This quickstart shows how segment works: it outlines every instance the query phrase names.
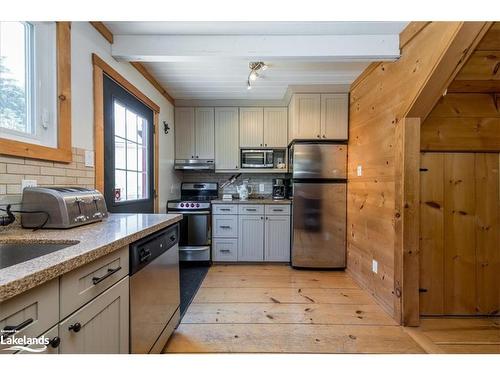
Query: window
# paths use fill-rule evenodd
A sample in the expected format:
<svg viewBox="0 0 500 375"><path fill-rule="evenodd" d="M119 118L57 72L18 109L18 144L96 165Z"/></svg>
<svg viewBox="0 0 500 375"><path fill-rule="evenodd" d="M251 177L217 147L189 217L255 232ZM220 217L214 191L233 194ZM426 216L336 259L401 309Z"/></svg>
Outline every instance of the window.
<svg viewBox="0 0 500 375"><path fill-rule="evenodd" d="M148 137L147 132L148 127L147 120L123 105L119 101L115 99L113 104L114 108L114 126L115 132L114 136L115 160L115 202L120 202L144 199L148 199L148 176L147 172L148 160L148 154L146 150L147 141Z"/></svg>
<svg viewBox="0 0 500 375"><path fill-rule="evenodd" d="M52 147L57 147L57 101L56 26L55 22L0 22L0 137L18 141Z"/></svg>

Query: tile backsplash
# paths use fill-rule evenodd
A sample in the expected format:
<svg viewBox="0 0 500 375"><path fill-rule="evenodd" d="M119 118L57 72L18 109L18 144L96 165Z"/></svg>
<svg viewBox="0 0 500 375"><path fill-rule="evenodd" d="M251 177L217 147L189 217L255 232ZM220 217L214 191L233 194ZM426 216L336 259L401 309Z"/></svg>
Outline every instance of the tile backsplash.
<svg viewBox="0 0 500 375"><path fill-rule="evenodd" d="M32 180L36 180L38 186L79 186L83 187L94 188L95 184L94 168L85 166L84 160L85 150L78 148L73 148L73 161L70 163L62 163L24 158L0 155L0 205L11 203L19 203L21 199L21 182L23 179Z"/></svg>
<svg viewBox="0 0 500 375"><path fill-rule="evenodd" d="M287 174L283 173L275 174L257 174L243 173L234 184L226 187L219 193L231 194L237 194L236 186L240 184L245 180L248 180L249 185L252 186L252 195L261 195L270 196L272 193L272 178L286 178ZM184 171L182 178L182 182L218 182L219 186L230 178L234 173L223 174L217 173L191 172ZM259 192L259 185L264 184L264 192Z"/></svg>

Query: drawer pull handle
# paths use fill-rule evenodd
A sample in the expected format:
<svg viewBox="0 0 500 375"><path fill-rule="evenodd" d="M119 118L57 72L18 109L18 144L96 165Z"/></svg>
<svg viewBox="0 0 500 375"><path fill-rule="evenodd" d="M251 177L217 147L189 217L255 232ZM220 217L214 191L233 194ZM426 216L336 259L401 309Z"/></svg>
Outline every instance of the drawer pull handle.
<svg viewBox="0 0 500 375"><path fill-rule="evenodd" d="M223 229L231 229L231 226L223 225L221 225L220 228Z"/></svg>
<svg viewBox="0 0 500 375"><path fill-rule="evenodd" d="M220 252L223 252L226 253L231 251L228 249L220 249Z"/></svg>
<svg viewBox="0 0 500 375"><path fill-rule="evenodd" d="M74 331L76 333L80 331L81 329L81 323L77 322L78 323L71 324L68 328L69 331Z"/></svg>
<svg viewBox="0 0 500 375"><path fill-rule="evenodd" d="M283 209L273 209L274 212L283 212Z"/></svg>
<svg viewBox="0 0 500 375"><path fill-rule="evenodd" d="M96 285L120 270L121 270L122 267L120 266L114 269L108 268L107 272L104 276L100 277L93 277L92 280L94 285Z"/></svg>
<svg viewBox="0 0 500 375"><path fill-rule="evenodd" d="M247 208L246 211L254 212L257 210L252 208Z"/></svg>
<svg viewBox="0 0 500 375"><path fill-rule="evenodd" d="M231 211L231 209L225 208L221 208L220 211Z"/></svg>
<svg viewBox="0 0 500 375"><path fill-rule="evenodd" d="M4 332L1 337L6 338L16 333L26 327L34 321L31 317L16 326L5 326L2 331Z"/></svg>
<svg viewBox="0 0 500 375"><path fill-rule="evenodd" d="M53 348L57 348L60 344L61 340L60 337L57 336L53 338L49 341L49 345Z"/></svg>

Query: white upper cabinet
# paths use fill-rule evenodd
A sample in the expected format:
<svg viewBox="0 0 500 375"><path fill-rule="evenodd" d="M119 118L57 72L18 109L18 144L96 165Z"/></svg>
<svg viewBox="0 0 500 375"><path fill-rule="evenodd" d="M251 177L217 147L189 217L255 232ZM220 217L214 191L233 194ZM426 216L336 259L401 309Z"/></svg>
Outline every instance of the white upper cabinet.
<svg viewBox="0 0 500 375"><path fill-rule="evenodd" d="M175 107L175 159L191 159L195 157L195 112L193 107Z"/></svg>
<svg viewBox="0 0 500 375"><path fill-rule="evenodd" d="M264 121L263 108L259 107L258 108L254 107L249 108L245 107L239 108L240 138L240 147L264 147Z"/></svg>
<svg viewBox="0 0 500 375"><path fill-rule="evenodd" d="M289 112L289 120L290 124L289 131L289 141L295 139L348 140L348 94L294 94L290 103Z"/></svg>
<svg viewBox="0 0 500 375"><path fill-rule="evenodd" d="M222 170L233 171L239 169L239 155L238 108L236 107L219 107L215 109L215 162L216 170Z"/></svg>
<svg viewBox="0 0 500 375"><path fill-rule="evenodd" d="M208 107L201 107L195 109L195 158L200 159L209 159L213 160L215 157L214 149L215 145L214 108Z"/></svg>
<svg viewBox="0 0 500 375"><path fill-rule="evenodd" d="M322 139L347 140L348 138L348 94L321 94L321 135Z"/></svg>
<svg viewBox="0 0 500 375"><path fill-rule="evenodd" d="M282 148L287 147L288 141L288 111L286 107L268 107L264 109L264 147Z"/></svg>
<svg viewBox="0 0 500 375"><path fill-rule="evenodd" d="M290 136L289 134L290 140L295 139L321 139L321 125L320 113L321 101L321 94L296 94L292 97L291 104L291 113Z"/></svg>

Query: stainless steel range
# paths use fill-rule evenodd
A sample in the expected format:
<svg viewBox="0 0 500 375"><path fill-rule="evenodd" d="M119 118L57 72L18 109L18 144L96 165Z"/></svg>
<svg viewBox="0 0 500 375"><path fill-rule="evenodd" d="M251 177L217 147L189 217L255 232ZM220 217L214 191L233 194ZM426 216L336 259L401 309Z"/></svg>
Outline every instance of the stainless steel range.
<svg viewBox="0 0 500 375"><path fill-rule="evenodd" d="M218 183L203 182L201 183L181 183L181 199L177 200L172 200L167 202L167 213L179 213L183 214L183 218L180 224L180 234L179 253L180 261L202 261L209 262L211 258L211 200L218 198Z"/></svg>

